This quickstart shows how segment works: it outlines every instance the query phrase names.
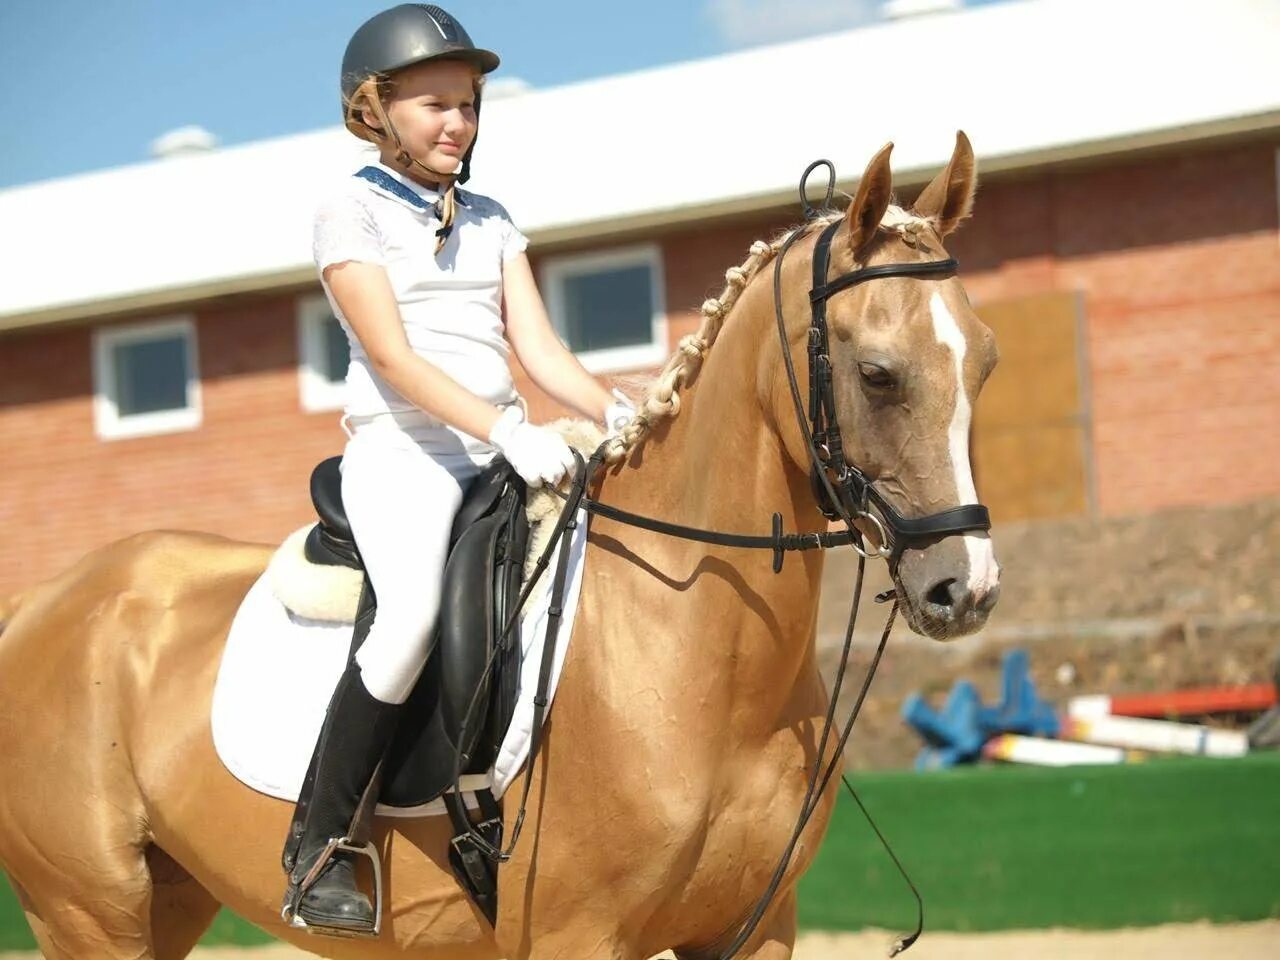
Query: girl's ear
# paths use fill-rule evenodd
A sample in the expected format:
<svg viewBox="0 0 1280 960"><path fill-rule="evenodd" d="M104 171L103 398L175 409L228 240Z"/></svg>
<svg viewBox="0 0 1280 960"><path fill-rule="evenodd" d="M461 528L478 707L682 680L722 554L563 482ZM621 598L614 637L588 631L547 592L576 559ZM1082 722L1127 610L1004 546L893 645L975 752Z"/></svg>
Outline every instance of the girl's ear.
<svg viewBox="0 0 1280 960"><path fill-rule="evenodd" d="M381 123L374 112L370 109L365 100L362 100L359 109L360 115L363 123L368 127L375 130L381 131L382 127Z"/></svg>

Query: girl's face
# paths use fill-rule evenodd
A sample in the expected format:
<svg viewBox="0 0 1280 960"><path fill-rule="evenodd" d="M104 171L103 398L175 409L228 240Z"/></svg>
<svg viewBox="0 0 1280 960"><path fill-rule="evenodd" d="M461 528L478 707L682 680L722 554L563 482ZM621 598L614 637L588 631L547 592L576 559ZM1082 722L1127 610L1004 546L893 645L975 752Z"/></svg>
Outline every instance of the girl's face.
<svg viewBox="0 0 1280 960"><path fill-rule="evenodd" d="M463 159L476 135L478 126L475 108L475 71L468 63L452 60L438 60L412 66L395 74L394 95L385 108L406 149L417 159L433 169L449 173L460 170ZM384 150L383 162L394 165ZM365 110L366 123L373 117Z"/></svg>

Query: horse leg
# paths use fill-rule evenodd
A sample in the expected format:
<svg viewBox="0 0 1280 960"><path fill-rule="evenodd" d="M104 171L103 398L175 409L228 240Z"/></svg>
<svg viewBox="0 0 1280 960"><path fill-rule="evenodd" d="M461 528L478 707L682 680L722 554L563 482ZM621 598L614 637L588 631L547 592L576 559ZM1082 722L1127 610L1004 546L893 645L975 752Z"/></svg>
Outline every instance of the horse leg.
<svg viewBox="0 0 1280 960"><path fill-rule="evenodd" d="M533 942L528 942L511 955L511 960L580 960L587 957L597 960L646 960L647 954L627 945L614 933L595 932L575 926L571 923L561 930L547 930L540 933Z"/></svg>
<svg viewBox="0 0 1280 960"><path fill-rule="evenodd" d="M158 960L182 960L187 957L218 911L220 905L204 888L162 851L153 846L147 849L145 859L151 885L149 913L130 908L112 932L106 928L101 919L85 915L84 908L68 898L62 910L40 907L22 884L13 883L14 890L43 955L47 958L84 957L89 944L94 944L94 957L143 957ZM56 903L63 898L56 894L51 900ZM149 916L149 923L142 923L142 916Z"/></svg>
<svg viewBox="0 0 1280 960"><path fill-rule="evenodd" d="M20 901L45 960L80 960L91 957L107 960L159 960L153 950L150 927L151 885L143 853L130 845L103 857L103 851L82 850L80 858L28 864L20 873Z"/></svg>
<svg viewBox="0 0 1280 960"><path fill-rule="evenodd" d="M147 848L146 857L152 884L150 923L154 954L157 960L181 960L186 957L212 922L221 906L210 893L159 847L153 845Z"/></svg>
<svg viewBox="0 0 1280 960"><path fill-rule="evenodd" d="M135 836L138 826L122 827L120 821L98 822L96 830L68 830L66 821L56 846L42 849L27 848L30 855L11 859L8 864L16 893L44 957L53 960L180 960L186 956L217 913L219 904L164 852Z"/></svg>
<svg viewBox="0 0 1280 960"><path fill-rule="evenodd" d="M735 956L737 960L792 960L797 929L796 920L796 901L794 892L790 892L775 901L773 908L763 919L746 943ZM674 953L678 960L706 960L706 951L683 951L677 948ZM719 949L712 955L720 955Z"/></svg>

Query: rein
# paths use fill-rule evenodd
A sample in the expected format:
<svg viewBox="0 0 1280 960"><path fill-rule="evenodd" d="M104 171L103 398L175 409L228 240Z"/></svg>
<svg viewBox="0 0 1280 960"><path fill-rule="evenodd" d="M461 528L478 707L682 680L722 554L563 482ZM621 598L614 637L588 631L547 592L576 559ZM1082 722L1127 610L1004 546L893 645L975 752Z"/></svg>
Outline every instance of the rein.
<svg viewBox="0 0 1280 960"><path fill-rule="evenodd" d="M800 197L806 223L786 237L775 259L773 281L776 322L792 400L810 458L811 483L820 511L830 520L842 520L846 530L837 532L784 533L782 515L774 512L769 535L734 534L677 524L625 511L587 496L586 491L604 461L608 440L586 460L573 450L577 466L569 493L560 495L566 503L485 668L487 677L503 649L513 640L520 613L558 545L562 547L552 587L550 613L537 692L524 786L509 845L493 844L474 824L467 829L476 846L495 864L510 860L523 825L545 718L551 665L562 614L569 541L580 509L632 526L683 539L724 546L773 551L773 572L780 572L786 552L851 546L859 555L855 589L840 660L812 770L796 826L761 898L717 960L727 960L737 954L758 926L781 883L800 838L838 766L887 643L899 606L896 592L876 597L877 601L893 599L878 645L853 706L838 736L831 760L822 764L835 724L836 708L846 672L863 589L866 561L874 556L885 560L894 575L905 548L926 545L940 538L990 528L989 510L980 504L965 504L919 518L903 518L859 468L846 462L836 408L826 320L826 301L833 295L866 281L888 277L936 278L953 274L959 266L955 259L864 267L828 281L831 243L842 221L837 218L824 228L815 246L808 346L810 396L807 416L790 350L782 308L781 270L787 251L830 206L835 180L834 166L825 159L809 164L800 180ZM845 775L842 780L912 892L918 906L915 932L897 939L890 952L891 958L911 946L923 931L923 904L919 893ZM805 189L812 170L824 164L830 173L823 207L811 207ZM453 789L456 794L470 754L459 752L454 759ZM471 725L484 683L474 691L462 724L464 732ZM869 546L855 524L861 519L876 529L878 544Z"/></svg>

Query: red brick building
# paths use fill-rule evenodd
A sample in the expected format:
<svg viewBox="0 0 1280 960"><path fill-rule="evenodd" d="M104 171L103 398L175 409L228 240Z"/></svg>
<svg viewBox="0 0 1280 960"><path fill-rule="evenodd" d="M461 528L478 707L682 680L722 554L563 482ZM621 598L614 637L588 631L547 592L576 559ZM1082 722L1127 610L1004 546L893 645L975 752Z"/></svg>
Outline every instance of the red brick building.
<svg viewBox="0 0 1280 960"><path fill-rule="evenodd" d="M898 110L870 113L825 146L820 129L841 133L825 101L801 107L804 92L824 88L810 67L844 51L845 59L918 56L959 43L980 63L983 43L1008 56L999 31L1080 31L1079 43L1110 43L1075 23L1058 0L1040 0L897 23L705 61L486 102L475 189L500 197L527 234L548 305L565 339L602 373L649 368L697 323L698 307L755 240L797 220L793 181L810 158L832 154L850 192L862 165L889 135L898 137L897 182L908 201L949 156L952 129L962 125L973 137L983 178L973 219L950 243L972 301L997 333L1003 360L978 405L973 444L979 489L998 521L1090 511L1106 515L1280 495L1280 73L1255 66L1245 25L1264 40L1280 28L1273 6L1242 0L1223 3L1208 20L1172 24L1142 92L1060 79L1046 63L1035 103L1055 113L1060 139L1048 142L1005 102L989 103L958 79L943 106L932 87L898 92ZM337 410L341 357L307 253L310 211L324 181L360 165L344 132L326 132L0 191L0 450L0 518L11 545L0 560L0 593L53 574L90 548L143 528L189 528L260 541L276 541L309 518L306 480L313 463L342 449ZM516 144L564 111L613 123L605 107L694 89L704 105L722 105L763 69L785 76L790 64L809 78L783 97L802 122L786 156L764 156L755 135L723 131L669 177L632 158L632 146L603 130L572 159L573 178L559 181L518 162ZM1221 56L1216 92L1189 105L1176 64L1219 36L1240 39ZM521 376L519 384L541 418L556 412ZM1134 28L1149 5L1135 2Z"/></svg>

